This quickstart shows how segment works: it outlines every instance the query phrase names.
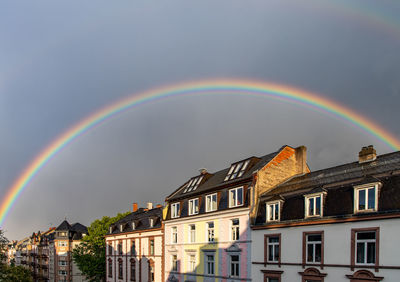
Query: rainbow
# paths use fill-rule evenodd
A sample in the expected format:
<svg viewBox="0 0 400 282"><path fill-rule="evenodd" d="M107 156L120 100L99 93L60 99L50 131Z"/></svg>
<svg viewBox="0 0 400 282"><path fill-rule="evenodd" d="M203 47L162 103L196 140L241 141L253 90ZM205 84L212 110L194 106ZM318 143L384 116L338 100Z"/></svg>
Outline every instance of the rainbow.
<svg viewBox="0 0 400 282"><path fill-rule="evenodd" d="M6 217L20 195L35 176L41 169L44 166L66 146L83 134L92 128L99 125L105 121L134 107L160 100L174 97L202 95L239 95L263 97L270 98L305 106L328 114L331 114L360 128L387 144L390 147L396 150L400 150L400 141L394 136L377 124L363 116L357 113L353 110L328 99L307 91L289 86L263 82L259 82L247 80L206 80L175 85L151 90L125 98L98 111L90 115L76 124L59 136L42 151L38 154L11 186L1 204L0 213L0 226L2 226Z"/></svg>

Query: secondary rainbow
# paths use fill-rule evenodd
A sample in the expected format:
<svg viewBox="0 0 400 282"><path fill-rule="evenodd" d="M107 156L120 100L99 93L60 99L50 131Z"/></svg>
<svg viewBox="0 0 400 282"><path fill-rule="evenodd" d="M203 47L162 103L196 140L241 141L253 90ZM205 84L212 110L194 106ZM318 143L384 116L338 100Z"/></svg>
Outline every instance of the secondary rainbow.
<svg viewBox="0 0 400 282"><path fill-rule="evenodd" d="M67 145L90 129L98 125L114 116L122 113L134 107L159 100L182 96L217 95L238 95L267 97L305 106L328 114L332 114L364 130L385 143L390 147L396 150L400 150L400 141L393 135L377 124L353 110L328 99L311 92L290 86L264 82L259 82L247 80L231 80L209 80L186 83L165 87L155 89L125 98L98 111L85 118L56 138L53 142L37 155L34 159L26 168L9 189L6 195L1 202L0 213L0 226L3 226L6 217L19 196L38 172L45 165Z"/></svg>

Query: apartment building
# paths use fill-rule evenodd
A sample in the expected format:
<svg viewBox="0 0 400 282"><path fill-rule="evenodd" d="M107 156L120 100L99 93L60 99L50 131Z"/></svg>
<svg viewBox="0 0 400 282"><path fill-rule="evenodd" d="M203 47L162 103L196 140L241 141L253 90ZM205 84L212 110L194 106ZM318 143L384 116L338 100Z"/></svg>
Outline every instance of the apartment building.
<svg viewBox="0 0 400 282"><path fill-rule="evenodd" d="M213 174L202 168L199 174L191 177L181 186L166 198L166 207L164 215L165 233L165 257L166 281L252 281L251 265L252 257L251 247L252 241L250 223L257 213L259 195L291 177L309 172L306 162L306 147L300 147L295 149L289 146L283 146L276 152L260 157L250 157L233 163L228 167Z"/></svg>
<svg viewBox="0 0 400 282"><path fill-rule="evenodd" d="M164 281L164 228L162 220L162 216L163 206L157 205L154 209L152 203L148 203L147 208L138 208L137 203L133 203L133 212L110 226L109 232L106 236L106 261L107 281L130 281L143 282Z"/></svg>
<svg viewBox="0 0 400 282"><path fill-rule="evenodd" d="M283 281L314 281L331 282L344 281L355 282L388 281L399 281L400 269L400 261L397 256L400 251L398 235L400 231L400 151L378 156L373 147L369 146L360 150L358 161L317 171L293 178L269 191L261 194L256 218L252 228L252 281L278 282Z"/></svg>

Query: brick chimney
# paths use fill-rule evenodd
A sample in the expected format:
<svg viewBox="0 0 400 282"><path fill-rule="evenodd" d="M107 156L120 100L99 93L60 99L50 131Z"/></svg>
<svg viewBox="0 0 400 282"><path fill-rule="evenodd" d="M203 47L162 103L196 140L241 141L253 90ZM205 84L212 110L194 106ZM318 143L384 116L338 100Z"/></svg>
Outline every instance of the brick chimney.
<svg viewBox="0 0 400 282"><path fill-rule="evenodd" d="M147 209L149 210L153 209L153 203L149 202L147 204Z"/></svg>
<svg viewBox="0 0 400 282"><path fill-rule="evenodd" d="M373 147L373 145L369 145L368 147L362 147L361 151L359 153L359 163L363 163L373 161L376 159L376 151Z"/></svg>
<svg viewBox="0 0 400 282"><path fill-rule="evenodd" d="M133 212L136 212L138 209L138 204L137 203L133 203Z"/></svg>

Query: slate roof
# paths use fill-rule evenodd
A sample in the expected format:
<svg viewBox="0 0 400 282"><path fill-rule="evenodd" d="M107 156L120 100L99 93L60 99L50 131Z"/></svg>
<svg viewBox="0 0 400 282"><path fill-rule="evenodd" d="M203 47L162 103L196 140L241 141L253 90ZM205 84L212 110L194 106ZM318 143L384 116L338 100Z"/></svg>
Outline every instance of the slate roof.
<svg viewBox="0 0 400 282"><path fill-rule="evenodd" d="M183 193L184 189L188 183L190 179L177 189L170 195L166 199L166 201L175 201L183 198L192 197L195 195L203 194L210 191L221 189L227 186L232 186L238 183L251 179L253 173L263 167L273 159L286 145L285 145L275 152L265 155L261 157L252 157L241 160L242 161L246 160L251 159L249 166L246 170L244 174L240 177L228 181L224 181L225 178L230 168L230 165L229 167L208 175L205 180L203 180L196 190L189 192ZM241 161L238 161L231 164L234 164Z"/></svg>
<svg viewBox="0 0 400 282"><path fill-rule="evenodd" d="M382 184L378 198L378 211L370 213L374 215L400 212L400 151L379 156L375 161L363 163L354 162L309 173L305 175L294 178L261 195L256 221L255 225L267 225L265 216L266 212L266 202L274 200L279 196L283 199L281 210L280 223L318 220L322 218L304 218L305 212L304 204L305 200L304 196L308 194L320 192L325 192L323 210L323 218L345 218L363 216L369 215L366 213L358 214L354 214L354 186L364 184L378 182Z"/></svg>
<svg viewBox="0 0 400 282"><path fill-rule="evenodd" d="M69 240L70 239L75 240L79 240L82 238L83 234L88 234L88 232L87 227L79 223L75 223L71 226L66 219L56 228L56 231L68 231ZM54 238L57 238L57 235L54 235Z"/></svg>
<svg viewBox="0 0 400 282"><path fill-rule="evenodd" d="M71 230L71 226L65 219L56 229L56 231L67 231Z"/></svg>
<svg viewBox="0 0 400 282"><path fill-rule="evenodd" d="M163 207L158 207L160 208L155 208L148 210L141 208L136 211L131 213L113 224L111 226L113 229L112 233L109 232L108 235L115 234L144 230L148 230L155 229L162 227L162 213ZM153 227L150 227L150 219L154 219ZM123 230L121 233L119 225L123 224ZM135 229L132 229L132 223L135 222Z"/></svg>

